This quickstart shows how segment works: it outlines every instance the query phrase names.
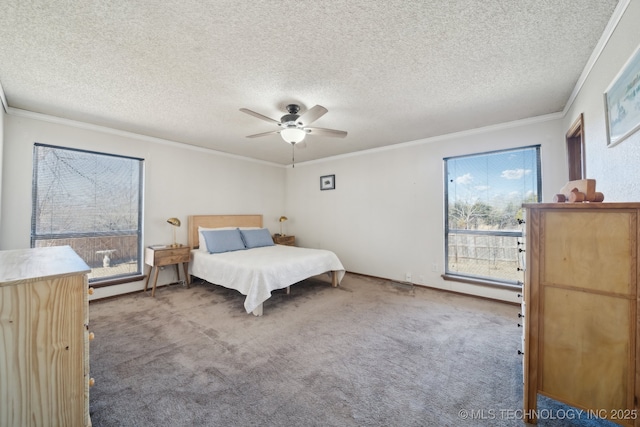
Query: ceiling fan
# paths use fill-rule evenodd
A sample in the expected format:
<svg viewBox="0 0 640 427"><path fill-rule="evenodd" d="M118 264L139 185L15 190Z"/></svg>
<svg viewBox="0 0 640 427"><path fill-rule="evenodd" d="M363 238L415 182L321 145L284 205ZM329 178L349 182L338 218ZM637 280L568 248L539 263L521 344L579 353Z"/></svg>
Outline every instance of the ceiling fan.
<svg viewBox="0 0 640 427"><path fill-rule="evenodd" d="M249 138L254 138L279 133L285 142L294 145L304 140L306 134L343 138L347 136L347 132L338 130L313 127L309 127L309 125L327 113L327 109L319 105L314 106L301 115L299 115L300 107L296 104L290 104L286 106L287 114L283 115L279 121L245 108L240 108L240 111L271 123L274 123L281 128L273 131L271 131L246 136Z"/></svg>

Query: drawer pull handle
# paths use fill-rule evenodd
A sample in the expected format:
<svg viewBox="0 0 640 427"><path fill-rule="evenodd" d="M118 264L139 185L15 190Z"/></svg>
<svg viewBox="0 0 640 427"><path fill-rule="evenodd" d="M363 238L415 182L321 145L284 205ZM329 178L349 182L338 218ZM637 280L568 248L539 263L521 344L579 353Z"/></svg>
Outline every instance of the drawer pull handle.
<svg viewBox="0 0 640 427"><path fill-rule="evenodd" d="M95 380L94 378L90 378L89 381L89 387L93 387L95 384Z"/></svg>
<svg viewBox="0 0 640 427"><path fill-rule="evenodd" d="M94 288L90 287L89 286L87 293L88 291L88 295L93 295L94 293Z"/></svg>
<svg viewBox="0 0 640 427"><path fill-rule="evenodd" d="M89 341L93 341L95 338L95 334L92 332L90 332L88 336Z"/></svg>

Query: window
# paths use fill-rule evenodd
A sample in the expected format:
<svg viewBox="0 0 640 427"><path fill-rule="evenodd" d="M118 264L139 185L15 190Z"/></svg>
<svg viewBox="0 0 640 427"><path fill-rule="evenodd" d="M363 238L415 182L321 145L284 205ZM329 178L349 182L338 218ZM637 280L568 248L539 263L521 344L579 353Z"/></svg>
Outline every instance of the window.
<svg viewBox="0 0 640 427"><path fill-rule="evenodd" d="M70 245L92 269L88 280L93 283L141 275L142 268L142 200L143 160L135 158L71 149L35 143L32 195L31 247L38 247Z"/></svg>
<svg viewBox="0 0 640 427"><path fill-rule="evenodd" d="M446 264L445 275L504 284L517 285L523 274L518 271L521 245L523 212L522 203L540 201L541 187L539 146L528 147L457 157L445 158L445 207L446 211L445 240Z"/></svg>

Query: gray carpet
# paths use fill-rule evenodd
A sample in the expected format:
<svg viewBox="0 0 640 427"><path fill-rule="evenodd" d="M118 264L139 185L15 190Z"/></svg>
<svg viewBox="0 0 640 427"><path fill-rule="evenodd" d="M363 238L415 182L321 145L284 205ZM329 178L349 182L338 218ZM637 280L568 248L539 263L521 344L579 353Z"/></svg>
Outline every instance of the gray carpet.
<svg viewBox="0 0 640 427"><path fill-rule="evenodd" d="M517 306L356 275L347 274L339 288L331 288L328 276L311 279L292 287L290 296L279 290L264 304L264 316L256 317L244 311L242 294L205 283L195 283L189 290L179 285L158 288L155 299L141 293L90 303L91 330L97 335L91 346L91 376L97 380L89 395L93 426L522 426L522 377ZM577 416L577 411L541 397L538 409L548 411L540 426L609 426L614 424Z"/></svg>

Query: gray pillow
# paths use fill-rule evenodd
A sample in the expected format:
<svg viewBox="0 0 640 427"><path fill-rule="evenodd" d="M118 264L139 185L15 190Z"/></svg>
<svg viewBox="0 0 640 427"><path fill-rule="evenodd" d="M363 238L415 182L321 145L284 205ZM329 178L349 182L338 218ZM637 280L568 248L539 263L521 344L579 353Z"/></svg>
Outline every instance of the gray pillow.
<svg viewBox="0 0 640 427"><path fill-rule="evenodd" d="M268 246L273 246L274 244L273 240L268 229L262 228L263 229L249 230L239 230L240 232L246 248L248 249L252 248Z"/></svg>
<svg viewBox="0 0 640 427"><path fill-rule="evenodd" d="M239 229L234 229L232 230L210 230L202 232L206 242L207 250L211 253L221 253L246 249Z"/></svg>

